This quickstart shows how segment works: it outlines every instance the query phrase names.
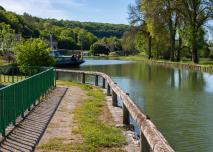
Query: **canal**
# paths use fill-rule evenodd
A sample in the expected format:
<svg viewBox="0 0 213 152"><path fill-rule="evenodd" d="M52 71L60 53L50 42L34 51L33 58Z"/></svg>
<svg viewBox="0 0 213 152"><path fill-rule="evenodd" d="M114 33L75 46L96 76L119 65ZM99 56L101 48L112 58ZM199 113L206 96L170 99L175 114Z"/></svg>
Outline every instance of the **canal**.
<svg viewBox="0 0 213 152"><path fill-rule="evenodd" d="M87 62L80 67L81 70L88 70L104 72L111 76L123 90L129 93L131 97L141 109L143 111L151 117L151 119L166 138L174 149L179 152L199 152L203 151L208 152L213 152L213 79L213 75L206 73L197 72L186 70L175 69L167 68L155 65L149 65L142 62L134 62L114 60L85 60ZM70 78L64 75L65 79L69 79Z"/></svg>

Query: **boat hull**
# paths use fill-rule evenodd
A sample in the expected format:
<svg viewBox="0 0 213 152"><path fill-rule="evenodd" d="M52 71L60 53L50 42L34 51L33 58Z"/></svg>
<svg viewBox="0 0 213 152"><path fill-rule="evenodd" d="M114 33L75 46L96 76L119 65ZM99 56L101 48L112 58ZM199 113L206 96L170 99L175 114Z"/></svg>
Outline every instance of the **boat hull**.
<svg viewBox="0 0 213 152"><path fill-rule="evenodd" d="M85 62L84 60L78 60L80 61L76 61L64 62L57 62L55 65L55 67L61 67L59 68L67 67L65 68L70 67L74 67L79 66Z"/></svg>

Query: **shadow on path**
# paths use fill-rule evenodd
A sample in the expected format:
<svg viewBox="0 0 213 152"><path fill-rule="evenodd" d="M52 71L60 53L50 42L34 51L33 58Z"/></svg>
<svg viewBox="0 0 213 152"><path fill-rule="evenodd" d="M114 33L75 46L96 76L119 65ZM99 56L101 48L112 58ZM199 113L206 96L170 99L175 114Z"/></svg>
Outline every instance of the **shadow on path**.
<svg viewBox="0 0 213 152"><path fill-rule="evenodd" d="M34 151L34 150L36 146L39 142L45 131L48 125L57 109L61 101L67 90L67 88L59 87L57 87L48 95L46 101L41 102L29 112L25 118L18 124L16 126L7 136L0 144L0 152L15 152L13 151L19 152L23 152Z"/></svg>

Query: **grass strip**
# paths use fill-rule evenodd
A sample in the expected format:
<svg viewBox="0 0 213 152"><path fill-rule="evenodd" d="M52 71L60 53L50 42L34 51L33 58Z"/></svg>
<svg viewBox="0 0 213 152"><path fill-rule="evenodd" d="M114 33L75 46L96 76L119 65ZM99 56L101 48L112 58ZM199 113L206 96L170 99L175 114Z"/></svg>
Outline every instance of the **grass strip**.
<svg viewBox="0 0 213 152"><path fill-rule="evenodd" d="M74 114L74 118L78 124L78 128L72 131L76 134L80 134L83 138L83 144L63 144L63 138L56 138L52 139L45 144L38 147L38 149L46 151L83 151L81 152L87 151L91 152L108 151L121 152L125 151L121 148L126 142L126 137L122 134L121 130L109 124L103 123L99 118L103 110L106 103L105 96L103 92L100 88L89 85L84 85L76 83L69 81L57 81L57 84L61 85L72 86L76 86L80 87L86 91L88 98L84 101L75 109Z"/></svg>

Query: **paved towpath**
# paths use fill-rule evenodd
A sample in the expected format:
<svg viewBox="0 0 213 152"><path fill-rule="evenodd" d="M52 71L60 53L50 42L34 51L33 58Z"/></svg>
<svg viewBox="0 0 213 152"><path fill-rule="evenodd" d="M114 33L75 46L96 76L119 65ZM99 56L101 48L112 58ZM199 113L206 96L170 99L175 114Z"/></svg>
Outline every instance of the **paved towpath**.
<svg viewBox="0 0 213 152"><path fill-rule="evenodd" d="M46 99L38 104L32 111L28 113L25 119L20 121L17 125L8 135L5 139L1 141L0 146L0 152L23 152L34 151L36 145L37 145L45 131L49 123L57 109L61 101L67 90L67 88L63 87L57 87L50 93Z"/></svg>

